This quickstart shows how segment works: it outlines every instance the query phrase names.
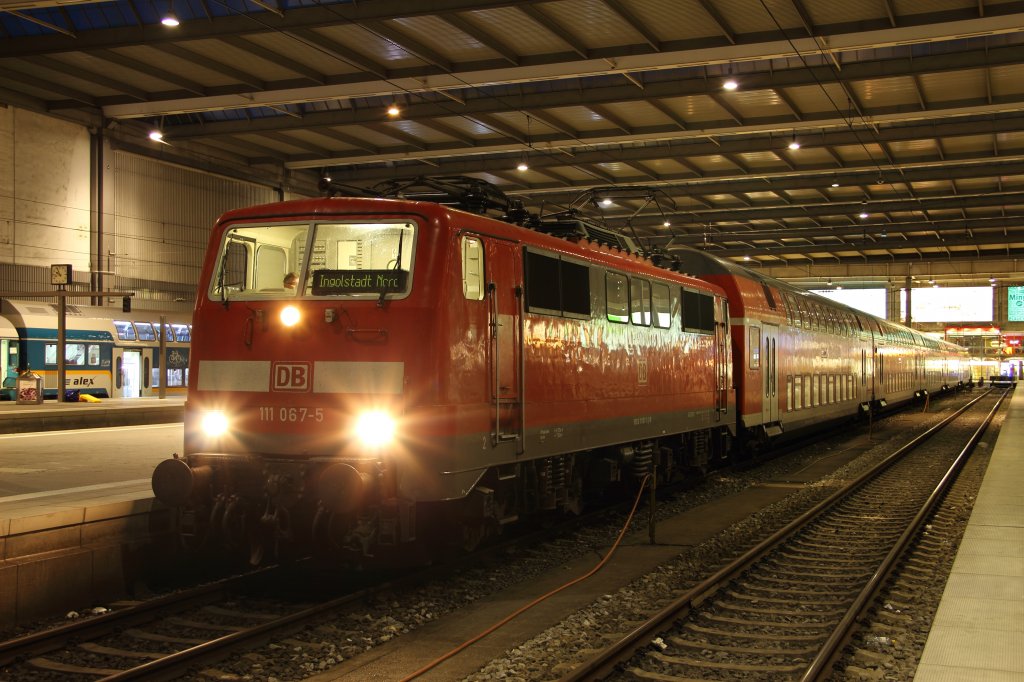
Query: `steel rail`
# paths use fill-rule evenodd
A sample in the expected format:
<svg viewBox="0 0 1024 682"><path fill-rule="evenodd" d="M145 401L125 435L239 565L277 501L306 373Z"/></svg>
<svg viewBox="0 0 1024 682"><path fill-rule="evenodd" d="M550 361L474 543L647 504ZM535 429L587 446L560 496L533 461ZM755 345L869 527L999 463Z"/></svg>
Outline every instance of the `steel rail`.
<svg viewBox="0 0 1024 682"><path fill-rule="evenodd" d="M999 398L982 423L975 431L923 505L851 605L801 677L801 682L810 682L821 679L830 672L832 665L855 628L857 620L870 605L899 559L916 537L919 531L954 481L976 446L978 441L987 429L1010 389L1006 389Z"/></svg>
<svg viewBox="0 0 1024 682"><path fill-rule="evenodd" d="M838 502L852 494L892 466L906 454L937 433L991 393L990 389L896 450L876 465L802 514L697 585L690 589L645 622L560 678L559 682L581 682L603 679L619 664L630 659L658 633L713 595L723 586L738 576L782 542L800 530Z"/></svg>

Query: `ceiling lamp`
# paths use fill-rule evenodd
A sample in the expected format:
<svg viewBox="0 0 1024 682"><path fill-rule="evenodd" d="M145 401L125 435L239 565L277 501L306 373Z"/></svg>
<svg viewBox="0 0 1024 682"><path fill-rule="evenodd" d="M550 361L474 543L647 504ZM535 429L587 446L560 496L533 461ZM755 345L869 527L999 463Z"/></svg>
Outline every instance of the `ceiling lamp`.
<svg viewBox="0 0 1024 682"><path fill-rule="evenodd" d="M148 134L149 139L155 142L164 142L163 137L163 133L158 129L152 129Z"/></svg>
<svg viewBox="0 0 1024 682"><path fill-rule="evenodd" d="M866 200L862 200L862 206L861 211L858 216L862 219L866 219L870 216L866 208Z"/></svg>
<svg viewBox="0 0 1024 682"><path fill-rule="evenodd" d="M788 148L791 150L798 150L801 146L794 133L793 140L789 143Z"/></svg>
<svg viewBox="0 0 1024 682"><path fill-rule="evenodd" d="M397 103L392 103L387 109L387 114L392 117L396 117L400 115L401 111Z"/></svg>
<svg viewBox="0 0 1024 682"><path fill-rule="evenodd" d="M840 186L840 184L837 179L834 179L832 183L831 182L831 187L836 188Z"/></svg>
<svg viewBox="0 0 1024 682"><path fill-rule="evenodd" d="M750 261L751 259L752 258L748 255L745 255L743 258L744 261Z"/></svg>
<svg viewBox="0 0 1024 682"><path fill-rule="evenodd" d="M669 220L665 220L663 223L664 228L665 227L669 227L671 226L671 222Z"/></svg>
<svg viewBox="0 0 1024 682"><path fill-rule="evenodd" d="M735 91L738 87L738 83L735 79L731 77L724 81L722 86L724 90L730 91Z"/></svg>
<svg viewBox="0 0 1024 682"><path fill-rule="evenodd" d="M601 204L606 207L612 205L613 201L612 203L612 199L607 197L601 200Z"/></svg>
<svg viewBox="0 0 1024 682"><path fill-rule="evenodd" d="M529 166L525 154L524 155L517 165L517 170L521 172L525 172L525 171L529 170Z"/></svg>
<svg viewBox="0 0 1024 682"><path fill-rule="evenodd" d="M168 27L175 27L179 26L180 22L173 10L173 2L168 2L168 10L161 19L161 24Z"/></svg>

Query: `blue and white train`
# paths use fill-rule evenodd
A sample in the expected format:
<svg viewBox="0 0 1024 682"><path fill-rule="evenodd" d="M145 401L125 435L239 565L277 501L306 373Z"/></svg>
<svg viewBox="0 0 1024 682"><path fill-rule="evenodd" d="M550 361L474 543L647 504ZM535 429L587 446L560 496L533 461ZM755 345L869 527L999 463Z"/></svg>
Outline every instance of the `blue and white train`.
<svg viewBox="0 0 1024 682"><path fill-rule="evenodd" d="M183 395L187 390L189 353L191 338L190 314L181 312L135 311L125 313L120 308L87 306L68 304L66 308L65 361L65 389L101 398L134 398L159 394L164 366L167 372L166 395ZM0 305L0 375L3 379L0 400L14 400L16 380L20 372L30 370L43 378L44 398L56 398L58 377L57 358L58 308L56 304L25 300L1 300ZM165 318L165 352L160 354L160 316Z"/></svg>

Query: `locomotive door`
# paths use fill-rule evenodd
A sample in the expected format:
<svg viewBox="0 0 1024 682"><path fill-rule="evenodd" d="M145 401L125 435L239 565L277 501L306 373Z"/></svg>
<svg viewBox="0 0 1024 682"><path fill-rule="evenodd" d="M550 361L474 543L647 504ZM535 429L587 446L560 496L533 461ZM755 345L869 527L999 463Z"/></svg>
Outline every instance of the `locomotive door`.
<svg viewBox="0 0 1024 682"><path fill-rule="evenodd" d="M520 438L522 427L521 392L522 370L522 339L521 318L523 289L522 254L517 244L492 239L484 239L487 268L487 295L489 311L490 342L489 346L490 388L493 411L492 422L492 440L495 445Z"/></svg>
<svg viewBox="0 0 1024 682"><path fill-rule="evenodd" d="M777 364L777 344L779 327L776 325L764 324L762 334L763 343L762 354L762 397L762 423L773 423L779 421L778 369Z"/></svg>

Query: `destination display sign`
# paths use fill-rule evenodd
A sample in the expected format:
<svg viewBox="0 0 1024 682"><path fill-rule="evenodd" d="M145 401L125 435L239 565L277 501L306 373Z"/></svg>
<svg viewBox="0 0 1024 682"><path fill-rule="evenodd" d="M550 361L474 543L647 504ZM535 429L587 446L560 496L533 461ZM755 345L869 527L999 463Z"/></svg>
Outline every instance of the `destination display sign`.
<svg viewBox="0 0 1024 682"><path fill-rule="evenodd" d="M391 269L383 270L334 270L320 269L313 273L312 293L317 296L366 293L372 294L399 293L405 291L408 275L408 271Z"/></svg>

